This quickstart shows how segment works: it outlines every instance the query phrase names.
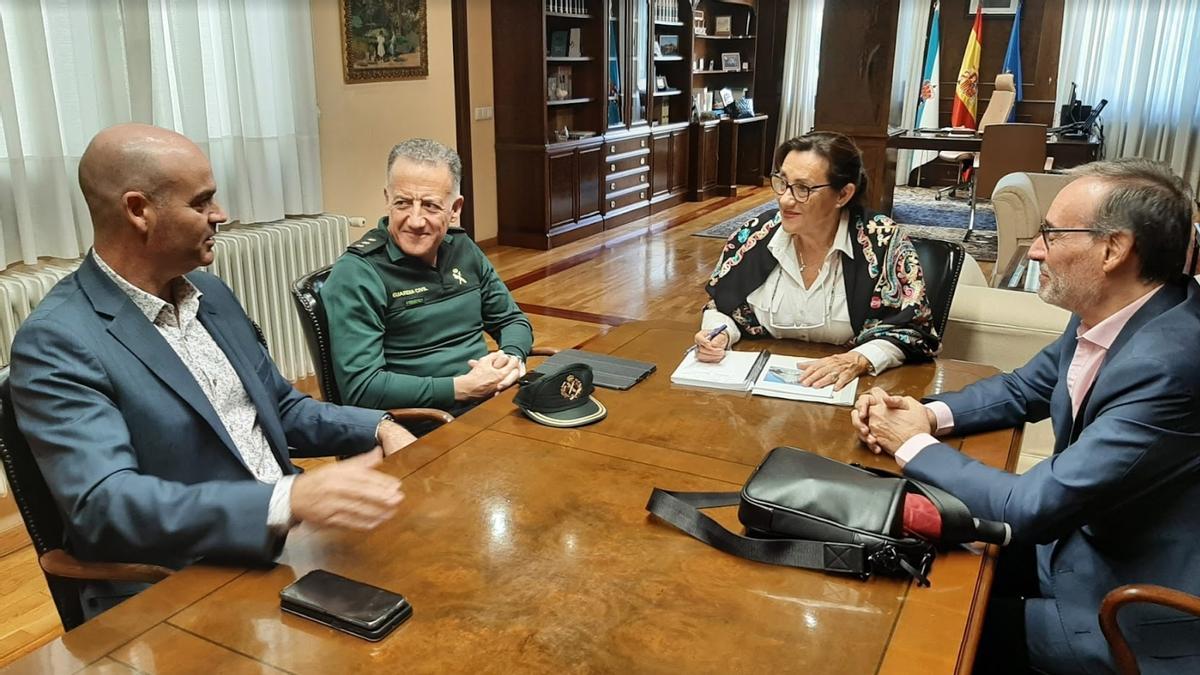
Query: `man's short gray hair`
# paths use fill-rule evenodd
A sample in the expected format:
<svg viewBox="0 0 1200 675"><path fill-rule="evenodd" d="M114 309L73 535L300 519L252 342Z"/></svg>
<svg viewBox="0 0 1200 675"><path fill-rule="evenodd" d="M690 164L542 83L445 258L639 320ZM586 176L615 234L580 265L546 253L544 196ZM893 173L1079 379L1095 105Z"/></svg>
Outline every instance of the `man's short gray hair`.
<svg viewBox="0 0 1200 675"><path fill-rule="evenodd" d="M1107 233L1123 230L1131 233L1141 265L1140 277L1146 282L1168 282L1182 273L1190 239L1193 210L1191 189L1166 163L1141 158L1124 158L1113 160L1093 162L1071 169L1068 173L1077 178L1095 177L1111 187L1101 203L1096 206L1093 226Z"/></svg>
<svg viewBox="0 0 1200 675"><path fill-rule="evenodd" d="M392 168L397 159L403 159L410 162L444 167L449 170L452 180L452 197L456 197L461 194L462 162L457 152L445 145L434 140L422 138L415 138L406 140L394 146L388 155L386 180L390 182Z"/></svg>

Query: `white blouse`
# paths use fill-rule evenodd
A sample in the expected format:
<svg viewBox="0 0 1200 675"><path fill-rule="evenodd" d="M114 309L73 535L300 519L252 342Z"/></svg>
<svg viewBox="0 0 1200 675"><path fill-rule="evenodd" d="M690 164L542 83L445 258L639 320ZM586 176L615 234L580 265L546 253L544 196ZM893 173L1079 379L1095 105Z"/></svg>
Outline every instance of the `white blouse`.
<svg viewBox="0 0 1200 675"><path fill-rule="evenodd" d="M747 302L753 309L758 321L772 337L845 345L855 334L850 319L843 277L842 254L853 256L848 224L849 214L844 212L832 245L821 264L821 268L811 287L804 286L796 251L790 234L779 228L769 241L768 248L779 263L762 285L748 295ZM849 350L863 355L871 364L871 374L875 375L903 363L904 355L900 348L887 340L876 339ZM702 330L710 330L722 324L727 326L731 346L740 340L741 334L732 318L714 309L703 312Z"/></svg>

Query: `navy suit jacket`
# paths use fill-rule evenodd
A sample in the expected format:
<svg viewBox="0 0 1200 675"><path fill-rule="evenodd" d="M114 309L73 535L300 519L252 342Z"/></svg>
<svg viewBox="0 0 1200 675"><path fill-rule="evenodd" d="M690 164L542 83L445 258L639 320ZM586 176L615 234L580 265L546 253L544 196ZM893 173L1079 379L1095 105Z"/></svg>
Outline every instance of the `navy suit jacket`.
<svg viewBox="0 0 1200 675"><path fill-rule="evenodd" d="M178 568L201 558L253 563L271 561L283 544L266 526L272 486L255 480L193 375L134 303L100 270L90 254L77 271L57 284L19 330L12 348L11 381L16 417L64 518L67 548L84 560L153 563ZM299 393L280 375L235 296L219 279L201 271L187 275L203 294L197 316L236 370L258 414L258 421L285 475L297 472L288 455L305 456L358 453L373 448L381 412L321 403Z"/></svg>
<svg viewBox="0 0 1200 675"><path fill-rule="evenodd" d="M1046 601L1027 604L1027 641L1050 640L1037 648L1048 655L1054 672L1105 672L1114 669L1098 621L1099 606L1106 592L1125 583L1153 583L1200 595L1200 285L1189 277L1161 287L1133 316L1111 346L1077 419L1073 420L1066 375L1075 350L1079 317L1073 317L1063 335L1020 369L978 382L960 392L930 397L945 402L954 414L955 434L968 434L1051 418L1056 434L1055 454L1019 476L985 466L942 444L927 447L905 466L905 474L934 484L962 498L977 517L1010 523L1015 543L1037 544L1038 578ZM1138 604L1121 610L1121 622L1145 672L1200 672L1200 620L1154 606ZM1065 637L1054 642L1047 633Z"/></svg>

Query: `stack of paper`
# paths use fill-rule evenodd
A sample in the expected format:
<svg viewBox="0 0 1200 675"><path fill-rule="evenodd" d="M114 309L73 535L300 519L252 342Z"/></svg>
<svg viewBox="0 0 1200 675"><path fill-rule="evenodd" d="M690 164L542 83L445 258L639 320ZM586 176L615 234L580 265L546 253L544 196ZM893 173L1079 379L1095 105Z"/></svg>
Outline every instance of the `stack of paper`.
<svg viewBox="0 0 1200 675"><path fill-rule="evenodd" d="M676 384L740 391L748 391L753 384L762 366L770 356L768 352L753 352L733 351L727 352L724 359L718 363L704 363L697 360L695 350L687 354L671 376L671 381Z"/></svg>

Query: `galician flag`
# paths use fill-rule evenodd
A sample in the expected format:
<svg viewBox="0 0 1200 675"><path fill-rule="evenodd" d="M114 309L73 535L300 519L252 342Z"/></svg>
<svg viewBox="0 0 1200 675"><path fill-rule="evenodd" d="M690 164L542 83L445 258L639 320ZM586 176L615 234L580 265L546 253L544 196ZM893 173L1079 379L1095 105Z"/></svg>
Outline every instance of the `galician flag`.
<svg viewBox="0 0 1200 675"><path fill-rule="evenodd" d="M940 42L940 3L935 2L929 34L914 128L934 129L940 127L939 118ZM934 151L914 151L913 156L913 166L920 166L936 158L938 153Z"/></svg>
<svg viewBox="0 0 1200 675"><path fill-rule="evenodd" d="M979 71L982 37L982 3L978 4L972 30L968 39L957 81L951 117L951 126L976 129L978 121L977 110Z"/></svg>
<svg viewBox="0 0 1200 675"><path fill-rule="evenodd" d="M1013 25L1006 53L1004 64L1001 73L1012 73L1014 77L1015 101L1022 101L1022 76L1020 46L1020 28L1022 3L1018 3ZM1015 120L1016 107L1014 104L1007 121L1011 122Z"/></svg>

